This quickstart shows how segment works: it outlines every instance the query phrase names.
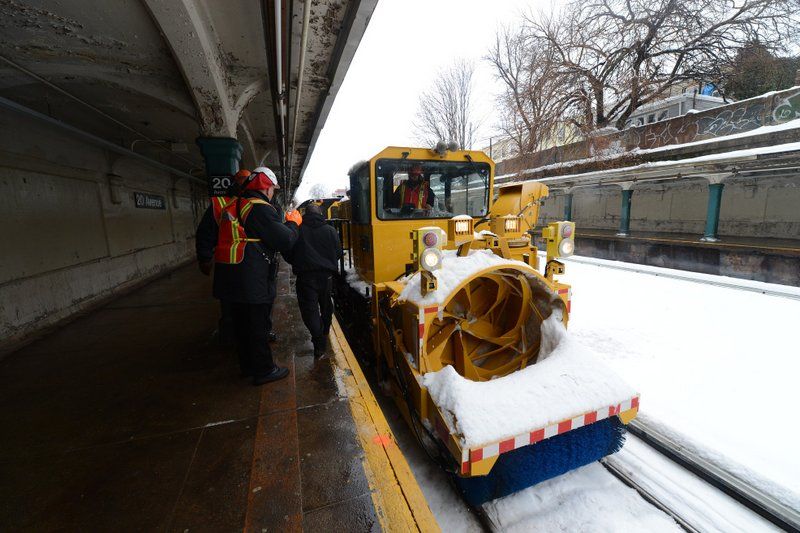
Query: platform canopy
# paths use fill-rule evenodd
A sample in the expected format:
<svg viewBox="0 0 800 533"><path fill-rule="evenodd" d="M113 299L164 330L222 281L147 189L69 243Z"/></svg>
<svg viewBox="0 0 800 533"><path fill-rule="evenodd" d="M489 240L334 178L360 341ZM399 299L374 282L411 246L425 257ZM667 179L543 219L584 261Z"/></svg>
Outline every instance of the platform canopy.
<svg viewBox="0 0 800 533"><path fill-rule="evenodd" d="M0 97L69 125L184 172L201 177L204 171L203 160L195 142L198 137L236 137L243 147L243 166L268 165L275 168L289 192L297 186L338 90L378 0L79 0L68 2L19 0L0 3Z"/></svg>

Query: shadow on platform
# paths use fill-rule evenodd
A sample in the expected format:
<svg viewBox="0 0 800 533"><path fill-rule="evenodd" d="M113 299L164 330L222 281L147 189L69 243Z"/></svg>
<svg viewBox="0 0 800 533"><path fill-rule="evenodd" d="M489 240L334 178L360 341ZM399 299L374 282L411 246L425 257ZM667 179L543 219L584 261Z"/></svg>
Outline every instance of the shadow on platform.
<svg viewBox="0 0 800 533"><path fill-rule="evenodd" d="M273 319L279 339L273 347L278 361L291 369L290 378L258 389L240 376L233 349L218 346L214 335L219 313L219 303L210 297L210 283L192 264L119 299L0 360L0 522L3 530L135 530L190 531L194 530L325 531L368 531L380 529L363 465L363 457L348 404L339 395L330 358L314 363L309 336L301 321L285 264L282 268Z"/></svg>

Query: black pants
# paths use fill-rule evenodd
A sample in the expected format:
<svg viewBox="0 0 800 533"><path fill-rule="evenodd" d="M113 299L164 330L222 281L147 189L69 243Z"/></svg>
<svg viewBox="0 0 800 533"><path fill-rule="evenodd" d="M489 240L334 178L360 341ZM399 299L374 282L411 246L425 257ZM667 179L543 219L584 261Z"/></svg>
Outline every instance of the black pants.
<svg viewBox="0 0 800 533"><path fill-rule="evenodd" d="M298 303L303 321L311 334L315 347L324 347L326 338L330 329L333 311L333 305L331 297L332 285L332 273L325 271L304 272L297 276L296 291Z"/></svg>
<svg viewBox="0 0 800 533"><path fill-rule="evenodd" d="M232 303L232 307L237 351L241 372L246 375L252 375L256 377L262 377L270 373L275 366L273 360L267 334L271 331L271 312L272 304L260 304Z"/></svg>

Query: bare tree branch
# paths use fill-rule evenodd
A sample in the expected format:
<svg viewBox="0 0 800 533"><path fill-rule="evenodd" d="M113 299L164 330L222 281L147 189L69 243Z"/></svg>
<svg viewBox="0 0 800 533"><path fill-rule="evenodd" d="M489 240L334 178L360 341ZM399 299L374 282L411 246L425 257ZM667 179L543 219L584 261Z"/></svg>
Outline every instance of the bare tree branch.
<svg viewBox="0 0 800 533"><path fill-rule="evenodd" d="M458 60L448 68L440 72L430 89L424 92L420 97L415 126L418 139L432 148L439 141L455 141L461 148L471 149L475 139L475 133L479 125L473 118L474 113L472 101L474 64L463 60Z"/></svg>
<svg viewBox="0 0 800 533"><path fill-rule="evenodd" d="M800 0L571 0L559 14L547 16L527 14L518 33L500 32L488 58L506 89L502 101L501 123L523 151L537 149L547 132L536 133L545 124L569 122L584 131L611 126L621 129L636 109L663 96L673 86L690 83L724 81L725 65L732 65L740 49L756 40L769 50L785 50L797 45L800 28L797 17ZM547 111L540 109L536 98L546 100Z"/></svg>

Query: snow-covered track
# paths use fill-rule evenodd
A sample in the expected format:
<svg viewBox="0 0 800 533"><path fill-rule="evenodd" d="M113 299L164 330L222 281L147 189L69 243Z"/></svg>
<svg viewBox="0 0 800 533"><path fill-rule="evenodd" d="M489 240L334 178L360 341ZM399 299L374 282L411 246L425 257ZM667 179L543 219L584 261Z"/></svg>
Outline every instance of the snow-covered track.
<svg viewBox="0 0 800 533"><path fill-rule="evenodd" d="M643 421L635 419L628 426L629 432L672 461L689 471L770 522L786 531L800 531L800 512L786 505L687 449L669 438ZM678 523L689 531L696 531L676 515L675 511L670 510L659 504L655 496L648 497L645 490L640 488L633 479L607 461L603 461L604 466L621 479L639 491L649 501L675 518Z"/></svg>
<svg viewBox="0 0 800 533"><path fill-rule="evenodd" d="M737 290L746 291L796 300L800 300L800 288L769 283L728 277L716 275L691 272L637 264L580 256L573 256L565 260L568 264L573 262L606 268L679 280Z"/></svg>
<svg viewBox="0 0 800 533"><path fill-rule="evenodd" d="M629 475L621 468L613 462L611 462L604 458L599 461L609 472L624 483L638 492L646 501L672 518L681 527L689 533L700 533L700 530L693 527L689 521L676 511L671 508L667 503L662 501L658 496L636 481L635 477Z"/></svg>

